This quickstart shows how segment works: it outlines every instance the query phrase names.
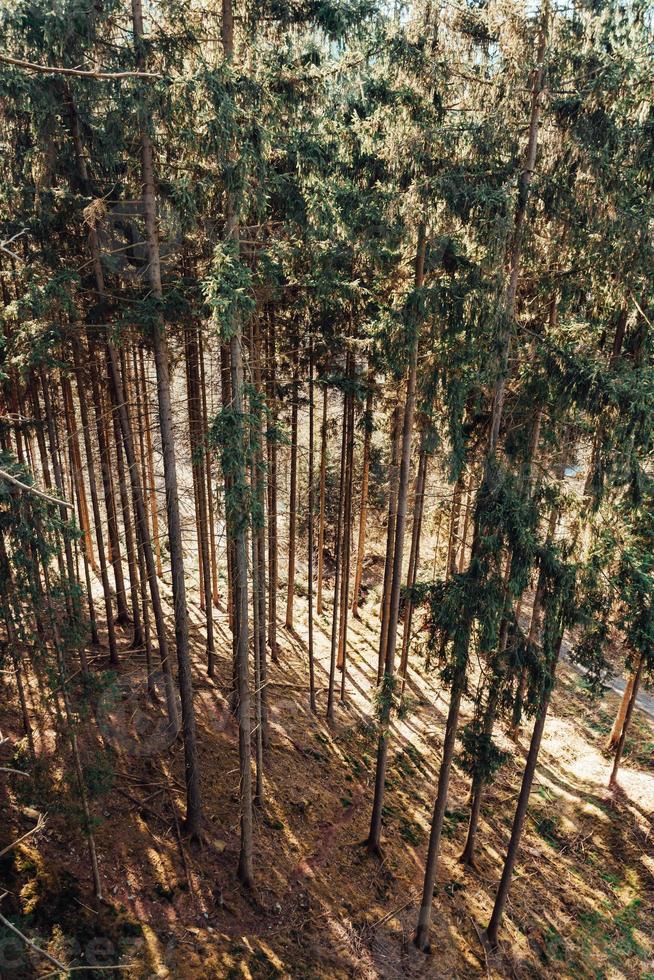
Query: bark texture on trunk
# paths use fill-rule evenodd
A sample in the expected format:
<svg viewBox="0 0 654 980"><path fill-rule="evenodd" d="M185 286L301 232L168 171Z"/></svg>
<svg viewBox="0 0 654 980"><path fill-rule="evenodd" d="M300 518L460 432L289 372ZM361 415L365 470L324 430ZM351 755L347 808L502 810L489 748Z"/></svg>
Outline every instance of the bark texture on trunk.
<svg viewBox="0 0 654 980"><path fill-rule="evenodd" d="M297 512L298 428L298 396L299 354L296 349L293 360L293 372L291 418L290 476L289 519L288 569L287 598L285 624L286 628L292 631L294 627L294 604L296 553Z"/></svg>
<svg viewBox="0 0 654 980"><path fill-rule="evenodd" d="M544 695L536 718L513 822L508 849L490 921L486 931L488 942L493 949L497 946L499 929L504 913L513 871L517 858L535 772L552 691L557 663L564 635L560 635L551 669L550 682Z"/></svg>
<svg viewBox="0 0 654 980"><path fill-rule="evenodd" d="M412 341L409 356L402 426L400 468L399 472L391 584L389 592L388 627L382 683L382 697L380 713L380 734L378 742L375 789L367 847L370 853L379 853L380 846L386 770L389 744L395 665L395 656L402 576L404 544L410 471L410 461L416 394L417 374L418 340L417 335ZM423 224L419 225L415 264L415 288L421 288L424 281L424 266L426 247L426 228Z"/></svg>
<svg viewBox="0 0 654 980"><path fill-rule="evenodd" d="M323 609L323 591L324 557L325 511L326 479L327 444L327 385L323 384L323 400L321 434L320 475L319 494L319 518L318 541L318 561L317 584L316 613L321 616Z"/></svg>
<svg viewBox="0 0 654 980"><path fill-rule="evenodd" d="M155 324L152 335L157 383L160 429L162 445L171 564L171 569L178 667L178 680L181 698L185 761L186 805L185 831L191 836L198 836L200 832L202 808L201 804L192 679L190 659L188 619L174 433L173 426L169 355L164 324ZM143 112L141 107L141 134L142 200L146 230L149 280L154 297L162 299L161 268L157 222L152 146ZM137 67L143 71L143 22L141 0L132 0L132 18L135 42L137 46Z"/></svg>
<svg viewBox="0 0 654 980"><path fill-rule="evenodd" d="M372 411L373 407L372 370L370 370L368 380L368 390L366 398L364 421L364 438L361 483L360 509L357 548L357 557L353 589L352 608L352 613L355 618L359 618L359 608L366 535L366 527L368 503L368 493L370 462L370 453L372 430Z"/></svg>

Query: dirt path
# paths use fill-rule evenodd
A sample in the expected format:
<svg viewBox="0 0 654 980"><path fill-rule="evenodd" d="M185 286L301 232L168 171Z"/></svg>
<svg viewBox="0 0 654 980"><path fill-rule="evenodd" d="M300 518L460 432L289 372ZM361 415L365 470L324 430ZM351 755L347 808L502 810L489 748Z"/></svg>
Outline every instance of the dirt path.
<svg viewBox="0 0 654 980"><path fill-rule="evenodd" d="M636 700L636 707L638 708L650 718L654 720L654 696L641 689L638 694ZM624 677L616 675L604 679L603 685L622 697L626 687L626 681ZM574 662L570 657L572 646L570 642L565 640L562 650L562 658L575 670L582 675L587 673L584 667Z"/></svg>

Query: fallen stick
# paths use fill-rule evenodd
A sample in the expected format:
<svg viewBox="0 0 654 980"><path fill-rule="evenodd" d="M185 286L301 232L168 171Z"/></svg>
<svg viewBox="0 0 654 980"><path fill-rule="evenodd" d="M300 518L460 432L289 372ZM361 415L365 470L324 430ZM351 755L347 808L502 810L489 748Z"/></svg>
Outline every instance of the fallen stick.
<svg viewBox="0 0 654 980"><path fill-rule="evenodd" d="M19 930L8 920L0 914L0 921L12 932L16 935L29 947L56 966L59 971L66 973L70 968L59 961L44 950L39 947ZM48 974L48 976L57 975L54 973Z"/></svg>
<svg viewBox="0 0 654 980"><path fill-rule="evenodd" d="M44 814L39 813L36 825L23 835L0 851L0 858L15 847L24 840L44 827L45 823Z"/></svg>
<svg viewBox="0 0 654 980"><path fill-rule="evenodd" d="M100 966L96 965L92 966L72 966L65 968L65 972L69 973L69 972L86 970L89 971L117 971L129 969L139 964L131 963L121 965ZM51 971L41 976L40 980L45 980L45 978L55 976L61 971Z"/></svg>

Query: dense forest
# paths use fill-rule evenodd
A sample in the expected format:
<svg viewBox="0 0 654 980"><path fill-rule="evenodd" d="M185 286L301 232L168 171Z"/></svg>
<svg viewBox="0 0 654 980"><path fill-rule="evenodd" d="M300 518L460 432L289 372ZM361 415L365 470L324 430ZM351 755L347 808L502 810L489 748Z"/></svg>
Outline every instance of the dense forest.
<svg viewBox="0 0 654 980"><path fill-rule="evenodd" d="M4 978L86 976L272 978L654 977L654 539L654 15L647 0L518 3L514 0L5 0L0 13L0 809L0 975Z"/></svg>

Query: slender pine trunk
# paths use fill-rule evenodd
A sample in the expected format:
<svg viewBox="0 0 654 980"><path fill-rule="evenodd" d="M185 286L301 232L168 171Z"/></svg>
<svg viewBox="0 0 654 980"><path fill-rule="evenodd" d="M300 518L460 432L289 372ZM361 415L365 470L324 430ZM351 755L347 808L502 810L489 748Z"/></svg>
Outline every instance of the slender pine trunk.
<svg viewBox="0 0 654 980"><path fill-rule="evenodd" d="M330 665L326 717L329 724L333 723L334 717L334 696L337 650L341 564L340 560L341 550L342 522L342 511L344 487L346 451L346 395L343 399L343 413L340 466L338 504L334 546L334 559L335 563L330 652Z"/></svg>
<svg viewBox="0 0 654 980"><path fill-rule="evenodd" d="M617 786L617 776L624 748L627 733L637 698L644 667L644 657L640 656L638 660L631 692L620 735L616 747L613 767L609 781L609 787L613 789Z"/></svg>
<svg viewBox="0 0 654 980"><path fill-rule="evenodd" d="M247 515L241 511L240 503L236 502L237 511L232 513L230 524L234 542L233 586L236 634L236 653L238 706L241 831L238 877L245 887L251 887L254 879L253 864L253 838L250 699L248 653L248 580L247 557ZM243 400L244 376L242 324L237 320L229 341L229 359L232 403L239 429L242 425L244 407ZM222 35L224 54L227 61L232 63L234 55L234 22L232 0L222 0ZM238 218L233 194L227 192L227 207L226 236L236 244L239 240ZM245 447L242 432L235 460L235 484L242 487L245 482Z"/></svg>
<svg viewBox="0 0 654 980"><path fill-rule="evenodd" d="M369 368L368 385L364 417L364 437L361 482L360 510L357 549L357 556L353 589L352 612L354 618L359 618L359 612L360 596L365 548L370 460L370 453L372 430L373 389L372 385L373 377L373 371Z"/></svg>
<svg viewBox="0 0 654 980"><path fill-rule="evenodd" d="M154 461L154 452L150 419L149 398L143 348L139 347L139 362L141 381L141 387L144 421L144 431L146 446L145 460L147 465L147 483L144 479L144 486L148 488L153 540L156 560L156 568L158 577L163 579L163 572L159 531L159 524L158 505Z"/></svg>
<svg viewBox="0 0 654 980"><path fill-rule="evenodd" d="M325 525L326 468L327 460L327 385L323 384L323 400L321 434L320 469L319 484L319 515L318 538L318 561L317 582L316 613L321 616L323 609L324 547Z"/></svg>
<svg viewBox="0 0 654 980"><path fill-rule="evenodd" d="M278 491L277 480L278 476L277 461L277 432L278 414L276 390L276 335L274 315L271 311L268 320L268 330L266 334L266 387L269 415L269 432L267 440L268 482L268 643L273 663L278 663L277 622L278 563L277 517L278 513L277 498Z"/></svg>
<svg viewBox="0 0 654 980"><path fill-rule="evenodd" d="M381 694L375 790L367 848L370 853L379 854L380 848L385 780L390 734L390 723L394 692L395 654L399 613L410 466L411 446L416 395L418 346L418 337L414 336L410 347L402 428L400 465L397 498L397 510L393 548L392 576L389 594L389 616ZM418 238L415 263L415 289L421 289L424 282L424 267L426 247L426 227L422 222L418 229Z"/></svg>
<svg viewBox="0 0 654 980"><path fill-rule="evenodd" d="M299 351L295 350L293 357L293 371L291 417L290 475L289 518L288 571L287 598L285 624L287 630L294 631L294 604L296 552L297 518L298 426L298 405Z"/></svg>
<svg viewBox="0 0 654 980"><path fill-rule="evenodd" d="M464 520L461 538L461 544L460 548L458 569L459 573L463 572L466 566L466 549L470 519L472 508L472 504L473 494L472 490L473 484L473 473L471 468L470 470L466 495L466 504L464 512Z"/></svg>
<svg viewBox="0 0 654 980"><path fill-rule="evenodd" d="M615 718L607 745L608 751L614 751L620 739L623 730L628 707L630 702L635 682L636 673L632 671L628 677L618 711Z"/></svg>
<svg viewBox="0 0 654 980"><path fill-rule="evenodd" d="M104 543L98 493L95 474L95 467L84 384L78 345L73 343L72 348L83 437L87 462L87 476L89 485L96 536L96 544L105 605L106 624L110 663L116 664L118 660L111 592Z"/></svg>
<svg viewBox="0 0 654 980"><path fill-rule="evenodd" d="M163 455L174 611L178 667L178 681L181 697L187 803L185 830L191 836L199 836L202 813L189 642L188 618L177 475L170 378L170 361L164 324L160 322L154 325L152 335L157 383L160 429ZM141 160L143 185L142 196L147 242L149 282L154 296L159 300L163 297L155 194L152 146L145 117L145 107L140 106ZM144 69L143 40L143 24L141 0L132 0L132 17L138 69Z"/></svg>
<svg viewBox="0 0 654 980"><path fill-rule="evenodd" d="M257 539L256 562L253 566L252 574L257 583L256 602L258 626L254 648L254 655L259 675L258 695L259 699L262 748L267 749L269 744L268 696L267 683L266 638L267 611L266 606L266 502L267 494L264 458L264 441L263 418L265 405L264 398L264 374L262 364L263 355L259 317L253 317L251 324L251 373L253 377L258 400L254 414L254 494L253 498L256 503L253 533Z"/></svg>
<svg viewBox="0 0 654 980"><path fill-rule="evenodd" d="M536 162L542 91L544 82L544 63L547 35L548 10L545 6L539 37L536 68L533 75L531 109L527 144L523 169L518 180L518 192L508 264L509 270L505 300L504 325L499 338L499 351L492 402L486 465L479 492L485 492L488 480L489 467L495 456L501 427L509 366L509 357L514 325L514 314L529 189ZM431 919L431 910L450 773L458 724L461 697L465 684L472 619L468 615L459 630L455 642L458 647L446 734L427 858L422 902L414 941L417 947L425 952L429 949L429 927ZM479 543L478 526L475 519L471 557L472 564Z"/></svg>
<svg viewBox="0 0 654 980"><path fill-rule="evenodd" d="M220 604L217 557L216 552L216 536L213 491L212 458L210 451L205 453L206 496L209 531L210 562L211 568L212 598L215 607L219 608ZM208 406L204 342L201 328L198 333L199 343L200 386L201 396L202 428L202 439L204 444L208 430Z"/></svg>
<svg viewBox="0 0 654 980"><path fill-rule="evenodd" d="M189 423L191 434L192 467L197 501L197 522L196 527L199 546L201 576L202 602L206 625L206 646L207 672L210 677L214 676L215 670L214 666L215 652L213 613L212 580L206 486L205 461L206 457L203 434L202 400L200 390L198 331L194 325L187 329L186 354L188 369L188 393Z"/></svg>
<svg viewBox="0 0 654 980"><path fill-rule="evenodd" d="M74 768L83 816L95 895L97 899L102 900L102 889L92 822L86 786L75 726L75 720L71 706L68 686L69 684L63 653L59 623L51 602L51 590L48 563L42 556L41 563L43 573L45 602L50 621L51 643L54 649L58 672L60 688L63 698L67 730L73 756ZM37 532L43 535L37 518L35 525Z"/></svg>
<svg viewBox="0 0 654 980"><path fill-rule="evenodd" d="M428 458L426 451L423 447L420 454L415 486L411 549L406 584L409 590L415 586L420 558L420 541L424 508L424 503ZM402 692L404 692L407 675L414 605L412 599L407 597L404 613L403 636L400 671L402 678Z"/></svg>
<svg viewBox="0 0 654 980"><path fill-rule="evenodd" d="M234 581L235 545L232 536L228 532L226 544L227 570L227 603L228 625L234 637L236 633L236 628L233 585ZM222 412L229 412L232 406L231 385L228 344L222 343L220 349L221 397ZM223 471L225 511L225 522L227 527L227 519L228 501L231 495L232 479L230 473ZM236 661L234 656L233 665L233 693L235 699L237 690L236 667Z"/></svg>
<svg viewBox="0 0 654 980"><path fill-rule="evenodd" d="M310 350L309 369L309 440L308 463L308 647L309 669L309 692L310 710L315 714L317 710L315 686L314 653L313 604L313 567L314 534L313 530L314 520L314 380L313 345Z"/></svg>
<svg viewBox="0 0 654 980"><path fill-rule="evenodd" d="M111 564L113 568L117 609L116 624L125 626L130 622L126 599L126 592L122 566L122 558L118 534L118 527L112 471L112 463L105 422L104 408L96 361L97 353L89 330L87 334L89 346L89 370L91 385L91 391L100 461L100 465L107 520L107 530Z"/></svg>
<svg viewBox="0 0 654 980"><path fill-rule="evenodd" d="M377 684L381 683L386 657L390 603L390 591L392 576L393 550L394 546L397 504L397 481L399 477L399 455L401 428L400 423L400 407L398 402L393 411L391 419L391 456L389 468L389 495L386 548L381 602L380 609L381 624L378 655Z"/></svg>
<svg viewBox="0 0 654 980"><path fill-rule="evenodd" d="M132 519L125 470L121 430L114 386L110 382L108 386L112 403L112 415L118 479L130 585L130 595L132 611L133 633L132 648L142 648L144 640L140 609L140 593L136 554L132 529ZM107 349L107 359L109 359L109 354Z"/></svg>
<svg viewBox="0 0 654 980"><path fill-rule="evenodd" d="M459 542L459 527L461 504L464 487L464 471L462 467L455 483L453 494L450 518L450 526L446 567L446 581L450 579L457 569L457 550Z"/></svg>
<svg viewBox="0 0 654 980"><path fill-rule="evenodd" d="M348 416L344 516L342 570L340 630L339 636L338 666L341 671L341 684L340 699L343 704L345 698L347 646L347 631L348 625L351 548L353 481L354 419L354 394L351 389L349 393ZM351 354L350 361L349 379L352 384L354 376L354 358Z"/></svg>
<svg viewBox="0 0 654 980"><path fill-rule="evenodd" d="M563 633L561 633L555 651L548 685L542 698L534 726L517 805L505 861L490 921L486 931L486 937L492 949L498 944L498 934L505 908L514 867L517 859L522 834L548 710L555 677L556 667L563 640Z"/></svg>
<svg viewBox="0 0 654 980"><path fill-rule="evenodd" d="M83 485L83 478L77 433L77 429L70 380L67 376L62 379L62 390L68 442L71 461L71 469L74 479L75 496L77 500L80 526L83 530L82 542L82 551L92 644L97 646L99 642L90 571L91 563L88 556L89 540L88 536L91 532L88 512L85 513L86 497Z"/></svg>

